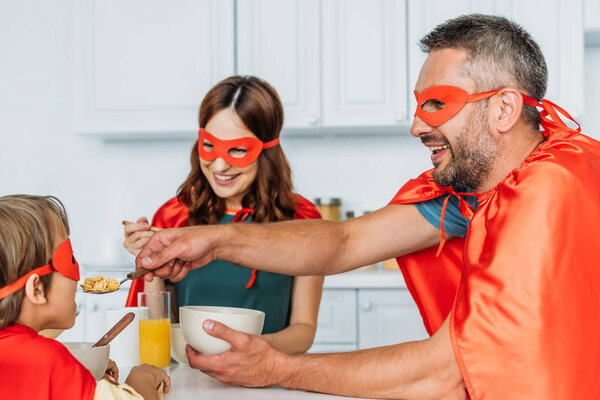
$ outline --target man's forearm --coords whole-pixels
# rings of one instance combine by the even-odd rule
[[[354,352],[331,354],[283,355],[276,365],[277,384],[288,388],[357,397],[405,399],[466,399],[466,394],[463,382],[450,345],[449,338],[437,338]],[[440,329],[449,329],[446,324]]]
[[[225,260],[248,267],[274,272],[283,272],[287,274],[299,276],[310,275],[330,275],[351,269],[353,265],[344,255],[347,236],[343,223],[321,220],[303,220],[264,224],[238,224],[222,225],[215,237],[215,244],[213,258]]]

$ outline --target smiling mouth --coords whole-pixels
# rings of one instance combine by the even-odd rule
[[[441,146],[434,146],[430,147],[430,149],[434,155],[441,151],[449,148],[449,145],[445,145]]]
[[[221,185],[227,185],[232,183],[240,174],[232,175],[223,175],[221,174],[213,173],[216,183],[217,183]]]

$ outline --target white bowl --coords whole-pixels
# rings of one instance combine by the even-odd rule
[[[179,312],[181,328],[184,337],[187,343],[198,352],[204,355],[211,355],[223,353],[230,348],[230,344],[222,340],[209,335],[202,327],[203,322],[207,319],[215,320],[224,324],[232,329],[255,335],[259,335],[262,331],[265,316],[264,312],[252,309],[228,307],[206,306],[184,306],[179,308]]]
[[[110,350],[110,345],[101,346],[92,348],[94,342],[65,342],[63,344],[79,362],[85,366],[96,380],[100,380],[105,373],[108,365]]]
[[[180,364],[185,365],[189,365],[188,362],[185,349],[187,343],[184,338],[179,323],[171,324],[171,357]]]

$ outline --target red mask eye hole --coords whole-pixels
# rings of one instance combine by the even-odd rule
[[[426,101],[421,105],[422,110],[426,112],[436,112],[441,110],[445,107],[445,103],[443,101],[435,99],[430,99]]]
[[[248,151],[245,147],[236,147],[228,150],[228,153],[231,157],[236,158],[241,158],[245,157]]]
[[[72,263],[73,265],[77,262],[76,261],[74,257],[73,255],[72,258]]]
[[[211,143],[205,140],[203,142],[203,150],[207,152],[212,152],[214,147],[213,146]]]

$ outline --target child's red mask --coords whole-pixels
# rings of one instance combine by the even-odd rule
[[[55,271],[68,278],[79,281],[80,277],[78,264],[74,257],[70,239],[66,239],[57,249],[54,254],[50,263],[41,267],[34,269],[14,282],[4,287],[0,288],[0,299],[7,297],[25,286],[27,279],[33,274],[37,274],[41,276],[49,274]]]
[[[234,167],[241,168],[249,165],[256,161],[262,150],[279,145],[279,138],[264,143],[258,139],[253,137],[247,137],[231,140],[222,140],[215,137],[201,127],[199,131],[198,149],[198,153],[201,158],[206,161],[211,161],[217,158],[221,158]]]
[[[437,127],[445,123],[453,117],[468,103],[476,102],[490,97],[497,93],[500,89],[479,93],[469,95],[466,91],[458,87],[443,85],[431,87],[421,92],[414,91],[417,102],[417,107],[415,115],[432,127]],[[522,94],[525,103],[535,107],[539,104],[535,99]]]

